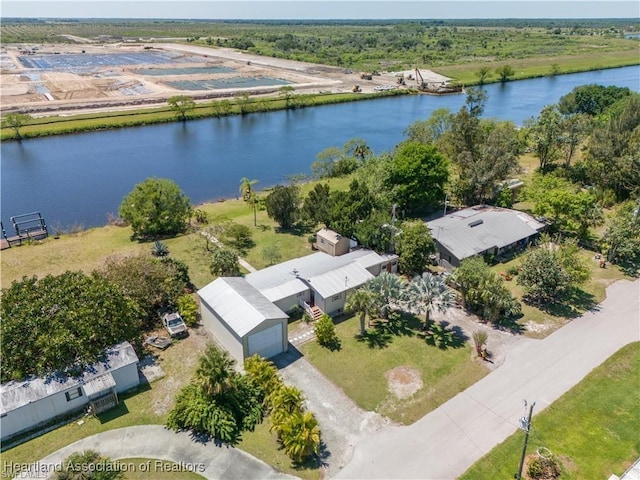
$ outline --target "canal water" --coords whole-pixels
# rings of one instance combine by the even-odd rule
[[[139,182],[150,176],[169,178],[177,183],[194,204],[237,196],[241,177],[259,180],[258,189],[284,182],[288,174],[309,174],[318,153],[331,146],[341,146],[352,138],[363,138],[377,154],[390,150],[404,138],[404,129],[415,121],[427,119],[436,108],[448,108],[455,112],[464,104],[464,95],[441,96],[413,95],[301,109],[156,125],[7,142],[1,143],[1,214],[5,227],[10,226],[9,216],[40,210],[50,226],[68,227],[74,225],[88,227],[106,224],[108,213],[116,213],[123,197]],[[485,86],[488,96],[484,116],[510,120],[520,125],[529,117],[536,116],[545,105],[554,103],[576,86],[590,83],[621,86],[640,91],[640,66],[622,68],[526,80]]]

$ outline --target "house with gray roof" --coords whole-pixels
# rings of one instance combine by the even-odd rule
[[[394,255],[380,255],[367,249],[360,249],[338,256],[320,252],[290,260],[249,274],[244,277],[220,277],[199,291],[202,322],[210,330],[221,345],[241,364],[248,357],[256,353],[268,359],[287,350],[288,340],[287,324],[289,311],[296,307],[303,307],[314,319],[324,314],[335,315],[342,314],[348,293],[383,271],[397,272],[398,257]]]
[[[436,244],[437,254],[441,265],[459,266],[461,261],[475,255],[484,255],[488,254],[497,256],[517,248],[523,248],[529,243],[547,226],[526,213],[515,210],[491,206],[480,205],[452,212],[426,223]]]
[[[138,358],[130,342],[124,342],[107,350],[103,360],[87,368],[80,377],[71,377],[58,374],[43,378],[31,378],[20,382],[12,381],[0,385],[0,434],[3,441],[8,438],[50,422],[58,417],[83,410],[91,405],[92,413],[98,414],[118,404],[117,394],[139,385],[140,381],[138,373]]]

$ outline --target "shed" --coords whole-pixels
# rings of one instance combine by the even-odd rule
[[[334,231],[326,228],[323,228],[316,233],[316,247],[320,250],[332,256],[339,256],[348,253],[350,249],[350,242],[349,238],[345,237]]]
[[[32,378],[19,382],[13,381],[0,385],[0,423],[1,439],[5,439],[50,422],[58,417],[80,411],[91,405],[93,412],[97,414],[118,404],[117,393],[123,392],[139,385],[140,381],[137,368],[138,358],[130,342],[124,342],[107,350],[103,361],[92,364],[80,377],[69,377],[61,374],[57,374],[44,378]]]
[[[220,277],[198,291],[201,301],[201,314],[203,325],[209,329],[219,343],[242,365],[245,358],[257,354],[268,359],[288,350],[287,329],[288,315],[275,305],[263,294],[241,277]]]

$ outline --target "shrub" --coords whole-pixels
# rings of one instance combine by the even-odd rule
[[[535,480],[541,479],[548,480],[558,478],[561,474],[561,469],[557,460],[554,456],[548,457],[543,457],[539,455],[536,455],[529,460],[527,472],[529,477]]]
[[[314,327],[314,331],[316,336],[317,341],[320,345],[328,348],[332,350],[339,348],[339,340],[336,333],[335,326],[332,319],[327,314],[323,314],[317,321]]]
[[[186,324],[190,327],[197,325],[198,319],[198,306],[196,301],[193,296],[189,294],[181,295],[177,300],[177,307],[178,311]]]
[[[165,257],[165,256],[169,255],[169,251],[167,247],[164,243],[160,241],[156,241],[153,245],[151,252],[153,256],[158,257]]]

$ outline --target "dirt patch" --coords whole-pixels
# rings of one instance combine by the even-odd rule
[[[206,345],[214,340],[204,327],[200,326],[199,328],[190,328],[188,337],[175,342],[164,351],[153,351],[158,366],[166,373],[164,377],[152,383],[152,400],[154,412],[159,415],[167,413],[173,405],[174,398],[181,388],[190,382],[197,366],[198,359],[204,352]]]
[[[389,391],[401,399],[409,397],[418,391],[423,387],[423,383],[420,372],[413,368],[406,366],[400,366],[386,372],[385,374],[388,384]]]

